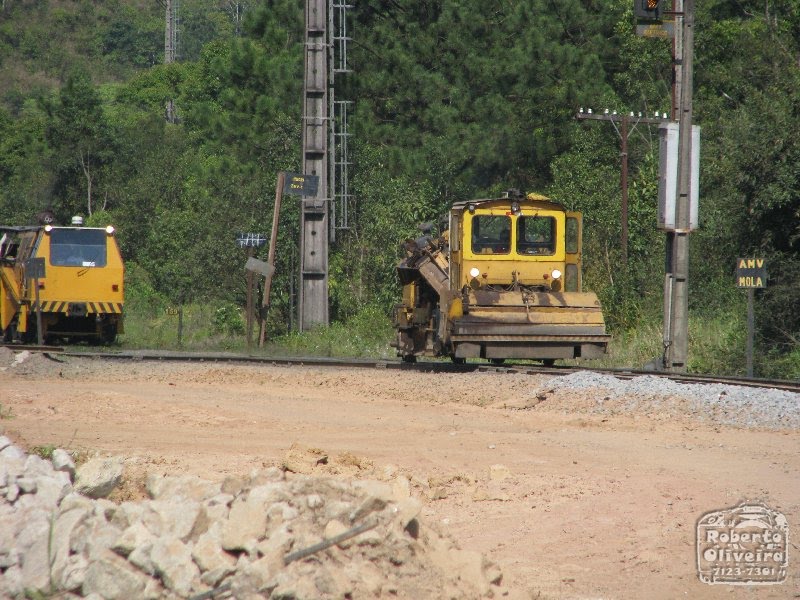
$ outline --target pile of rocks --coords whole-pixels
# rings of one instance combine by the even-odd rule
[[[501,571],[476,552],[458,550],[452,541],[420,522],[421,502],[410,496],[408,481],[400,477],[391,482],[353,481],[297,475],[276,467],[215,484],[192,476],[170,477],[149,476],[147,482],[148,501],[115,503],[105,498],[121,480],[123,464],[119,459],[93,459],[76,470],[67,452],[55,450],[50,461],[23,452],[6,438],[0,439],[0,597],[21,598],[59,593],[59,598],[126,599],[196,598],[290,598],[437,597],[467,598],[490,597],[499,590]]]

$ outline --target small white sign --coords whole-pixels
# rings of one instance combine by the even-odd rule
[[[733,585],[766,585],[784,583],[788,568],[789,533],[787,520],[783,514],[760,504],[743,504],[736,507],[706,513],[697,521],[697,568],[700,581],[712,585],[722,584]]]
[[[245,265],[245,269],[262,275],[265,277],[269,277],[273,270],[273,267],[269,265],[269,263],[250,257],[247,261]]]

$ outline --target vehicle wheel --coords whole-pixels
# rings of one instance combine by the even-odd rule
[[[457,357],[453,355],[451,358],[453,364],[457,364],[459,365],[464,364],[466,363],[466,359],[462,357]]]
[[[489,359],[490,363],[496,365],[501,365],[505,363],[505,359],[501,358],[493,358]]]
[[[117,334],[117,324],[111,324],[103,327],[102,337],[104,344],[111,344],[115,341]]]
[[[418,358],[414,355],[403,355],[402,358],[402,362],[407,363],[416,363]]]
[[[555,363],[555,359],[543,359],[542,362],[543,366],[548,367],[553,367]]]

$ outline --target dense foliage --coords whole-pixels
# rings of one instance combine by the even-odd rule
[[[665,236],[655,229],[659,137],[656,128],[638,125],[630,136],[630,231],[627,269],[621,265],[619,198],[619,137],[610,123],[575,121],[577,108],[668,112],[670,105],[671,59],[669,41],[636,37],[630,1],[463,0],[362,1],[351,9],[349,60],[352,73],[337,76],[337,97],[353,100],[351,182],[358,206],[331,251],[330,284],[332,316],[343,323],[366,309],[387,312],[399,293],[394,271],[398,245],[422,221],[436,221],[452,201],[511,188],[543,191],[586,214],[585,280],[603,299],[611,328],[621,337],[660,318]],[[64,221],[79,212],[95,223],[114,222],[133,278],[130,287],[175,303],[201,302],[226,307],[244,304],[244,253],[232,243],[238,231],[269,232],[277,171],[299,170],[303,44],[303,2],[183,0],[180,4],[179,62],[163,65],[164,3],[138,0],[3,0],[0,18],[0,223],[24,224],[49,207]],[[701,230],[692,236],[690,308],[694,320],[741,323],[743,294],[732,285],[735,257],[758,254],[769,261],[770,286],[758,295],[759,347],[785,371],[798,374],[800,327],[800,52],[800,9],[794,0],[710,0],[697,4],[695,60],[695,119],[702,127]],[[297,201],[287,200],[282,212],[269,332],[287,332],[292,323],[299,223]],[[743,336],[735,335],[720,345],[741,363]],[[165,122],[166,101],[176,102],[179,123]]]

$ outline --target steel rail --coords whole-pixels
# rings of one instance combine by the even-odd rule
[[[50,353],[60,353],[65,351],[65,348],[60,346],[36,345],[31,345],[16,343],[2,343],[0,347],[8,348],[17,351],[41,352]]]
[[[207,353],[167,351],[86,352],[67,349],[57,349],[58,356],[114,360],[192,362],[221,362],[289,366],[305,366],[347,368],[372,368],[435,373],[513,373],[518,374],[564,376],[577,371],[588,371],[610,375],[622,379],[646,376],[662,377],[680,383],[693,384],[717,384],[776,389],[800,393],[800,381],[716,376],[712,375],[678,374],[659,371],[622,368],[596,368],[581,366],[565,366],[549,367],[526,364],[497,365],[481,362],[458,364],[442,361],[425,361],[410,363],[392,359],[371,359],[312,357],[282,357],[232,353]]]

